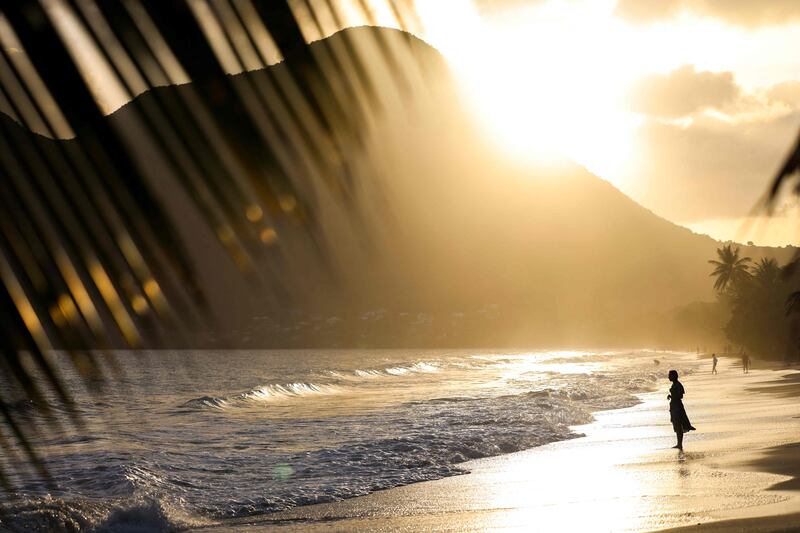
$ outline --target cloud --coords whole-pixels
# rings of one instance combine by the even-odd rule
[[[791,108],[800,108],[800,81],[788,81],[776,85],[769,89],[766,94],[768,98],[774,102],[788,106]]]
[[[636,23],[647,23],[671,18],[682,13],[691,13],[701,16],[718,18],[730,24],[748,27],[755,27],[767,25],[780,25],[800,21],[800,1],[796,0],[618,0],[615,11],[617,16]]]
[[[651,119],[645,122],[638,132],[637,145],[638,161],[633,170],[635,190],[630,191],[633,197],[659,214],[679,223],[691,223],[709,219],[740,217],[746,216],[764,193],[795,138],[800,124],[800,111],[791,111],[778,116],[768,116],[752,121],[728,121],[706,116],[695,117],[688,126]]]
[[[474,0],[473,4],[475,5],[479,12],[485,15],[507,10],[512,8],[525,7],[543,4],[549,0]]]
[[[800,82],[790,81],[748,92],[737,84],[731,72],[697,71],[693,65],[685,65],[667,74],[647,76],[635,84],[630,94],[629,108],[646,116],[637,133],[635,149],[636,161],[625,181],[632,184],[629,193],[638,201],[668,219],[700,228],[704,222],[739,219],[747,216],[768,188],[772,178],[788,153],[800,127]]]
[[[681,7],[682,0],[619,0],[615,9],[615,15],[630,21],[639,23],[646,22],[651,22],[662,19],[669,18],[677,14]]]
[[[665,75],[652,75],[645,78],[635,85],[632,91],[629,104],[632,111],[649,115],[674,118],[686,116],[710,107],[721,108],[731,104],[739,97],[741,92],[731,72],[722,72],[696,71],[693,65],[686,65]]]

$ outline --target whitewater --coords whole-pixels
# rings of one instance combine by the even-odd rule
[[[466,473],[469,459],[501,455],[579,436],[570,427],[589,422],[593,411],[626,407],[637,403],[635,393],[651,389],[663,380],[667,369],[658,363],[660,356],[684,362],[680,372],[691,372],[697,362],[690,355],[649,351],[584,351],[367,350],[271,351],[188,351],[120,352],[98,358],[113,376],[102,393],[91,393],[77,376],[68,373],[64,354],[51,354],[55,364],[63,366],[68,386],[75,391],[82,428],[64,424],[51,432],[40,450],[52,479],[49,487],[34,473],[19,466],[14,481],[19,491],[2,503],[0,525],[12,531],[32,528],[89,531],[119,530],[134,526],[150,529],[178,529],[223,522],[231,518],[266,514],[299,506],[351,498],[402,485]],[[24,402],[14,406],[30,417],[45,416]]]

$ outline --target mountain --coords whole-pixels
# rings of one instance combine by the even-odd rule
[[[315,89],[334,111],[318,114],[313,100],[294,97],[296,69],[285,63],[225,78],[247,105],[198,97],[213,92],[214,80],[204,89],[193,84],[154,88],[107,116],[111,129],[124,139],[162,203],[186,246],[218,324],[197,334],[195,344],[270,347],[335,346],[549,346],[657,344],[680,348],[720,338],[714,317],[688,327],[676,318],[690,303],[714,300],[708,263],[721,243],[660,218],[585,169],[569,162],[535,167],[511,163],[492,150],[468,114],[437,51],[409,34],[382,28],[354,28],[309,45],[315,56],[333,72],[327,85]],[[219,242],[226,240],[185,192],[174,169],[175,160],[196,168],[192,172],[228,172],[232,177],[283,190],[286,179],[306,195],[299,199],[313,221],[307,226],[273,216],[266,252],[252,252],[256,278],[267,280],[259,286],[248,282]],[[348,186],[343,192],[325,184],[324,166],[310,146],[322,146],[344,156]],[[235,204],[244,225],[248,204],[229,188],[207,191],[220,205]],[[744,255],[788,260],[794,249],[742,246]],[[77,141],[34,137],[44,153],[70,152]],[[192,161],[169,149],[169,134],[197,143]],[[18,135],[31,135],[4,115],[1,127]],[[353,43],[363,56],[347,58]]]

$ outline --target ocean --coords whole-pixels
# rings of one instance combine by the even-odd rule
[[[667,384],[665,360],[681,362],[680,372],[692,371],[694,359],[687,354],[633,351],[351,350],[181,351],[119,352],[113,355],[119,372],[101,395],[86,391],[78,377],[65,370],[68,385],[75,391],[82,428],[65,423],[44,435],[39,448],[52,479],[49,487],[36,475],[5,457],[6,466],[19,467],[14,480],[19,491],[1,505],[0,526],[13,531],[27,528],[98,531],[175,529],[224,522],[229,518],[261,515],[299,506],[350,498],[392,487],[466,473],[471,459],[505,454],[579,436],[571,427],[589,422],[593,411],[634,405],[636,393]],[[65,355],[50,354],[56,364],[66,368]],[[32,406],[26,416],[42,416]]]

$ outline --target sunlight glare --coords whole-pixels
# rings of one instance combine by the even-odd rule
[[[420,2],[419,11],[425,26],[426,36],[448,59],[464,90],[464,95],[491,138],[512,155],[521,159],[541,162],[565,156],[608,178],[620,174],[621,167],[627,162],[633,133],[639,119],[621,108],[621,97],[629,80],[622,63],[624,56],[621,23],[614,21],[604,6],[576,9],[570,2],[555,2],[516,10],[510,15],[483,19],[470,0],[448,2]]]

